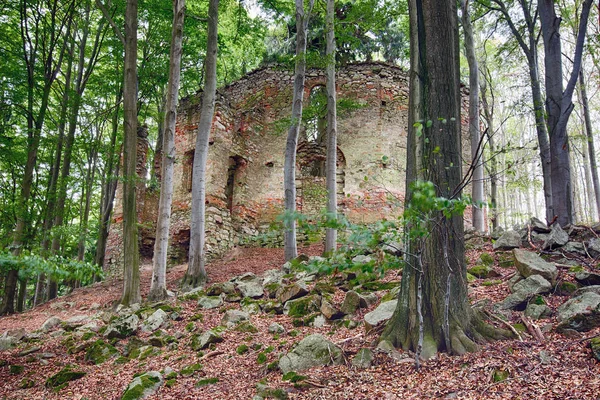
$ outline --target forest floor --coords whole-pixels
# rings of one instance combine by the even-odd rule
[[[594,359],[588,346],[589,338],[600,334],[600,327],[575,337],[567,337],[552,331],[557,322],[554,317],[535,322],[543,329],[544,341],[536,339],[526,333],[521,333],[523,340],[506,340],[483,345],[480,352],[459,356],[440,355],[423,363],[420,369],[416,369],[411,355],[394,359],[385,353],[376,352],[373,366],[366,369],[354,368],[350,362],[353,354],[363,347],[376,348],[377,333],[366,334],[362,324],[353,329],[338,325],[294,327],[289,316],[260,313],[251,315],[251,323],[259,329],[257,333],[238,332],[230,328],[222,333],[224,341],[202,358],[188,346],[189,334],[185,328],[200,310],[203,318],[192,322],[198,333],[219,326],[224,310],[241,307],[239,303],[228,303],[217,309],[199,310],[195,301],[179,301],[181,320],[172,322],[166,333],[182,332],[186,334],[177,346],[161,348],[161,352],[142,360],[134,359],[119,365],[110,360],[100,365],[85,363],[82,353],[68,354],[61,335],[50,336],[35,344],[48,358],[18,355],[31,344],[0,353],[0,399],[119,399],[134,375],[152,370],[161,371],[168,366],[176,371],[195,363],[202,363],[202,369],[189,376],[179,376],[172,387],[163,386],[148,399],[250,399],[257,394],[256,384],[261,380],[271,387],[284,389],[290,399],[422,399],[426,398],[469,399],[600,399],[600,364]],[[120,295],[122,281],[114,279],[76,290],[72,293],[24,313],[0,318],[0,333],[19,328],[31,332],[39,328],[48,317],[56,316],[64,320],[74,316],[95,314],[111,310]],[[300,385],[283,380],[281,371],[268,371],[267,365],[289,351],[293,344],[312,333],[321,333],[344,350],[346,362],[338,366],[317,367],[301,373],[307,377]],[[253,272],[258,275],[267,270],[282,267],[283,249],[256,248],[252,249],[238,249],[221,260],[210,263],[207,268],[210,283],[222,282],[246,272]],[[495,285],[489,285],[480,279],[470,283],[469,294],[472,303],[488,298],[493,303],[501,300],[509,293],[506,283],[507,278],[514,273],[514,268],[500,268],[497,263],[493,267],[499,275]],[[57,393],[45,387],[44,382],[68,363],[87,373],[83,378],[69,382],[68,386]],[[175,290],[185,271],[185,264],[168,269],[168,289]],[[151,264],[144,264],[142,268],[142,295],[146,294],[151,275]],[[267,332],[267,328],[273,321],[283,325],[287,332],[276,336]],[[551,294],[545,300],[553,310],[568,298]],[[299,248],[300,252],[309,255],[319,255],[323,248],[318,245]],[[364,314],[374,309],[375,305],[360,310],[352,319],[362,322]],[[9,372],[8,365],[22,364],[25,371],[15,374]],[[388,271],[384,280],[399,281],[398,271]],[[345,294],[338,288],[333,298],[339,306]],[[198,387],[198,381],[216,377],[218,382]],[[520,312],[509,312],[511,323],[520,322]],[[236,349],[245,343],[250,350],[240,355]],[[470,260],[478,259],[478,251],[472,250],[467,253]],[[151,334],[137,333],[139,339],[146,340]],[[487,243],[482,249],[492,254],[491,245]],[[504,375],[505,379],[496,383],[494,376]],[[565,273],[561,271],[561,279],[568,279]],[[375,292],[380,298],[386,292]]]

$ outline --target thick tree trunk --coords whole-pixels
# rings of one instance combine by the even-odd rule
[[[209,139],[211,131],[214,112],[217,79],[216,79],[218,20],[218,10],[219,0],[209,0],[207,52],[205,62],[205,83],[202,98],[201,113],[196,141],[196,147],[194,156],[193,173],[189,255],[188,267],[182,283],[182,290],[186,291],[202,285],[206,282],[205,257],[205,235],[206,167],[208,156]]]
[[[465,51],[469,67],[469,126],[471,153],[472,175],[472,220],[473,226],[477,232],[484,232],[486,228],[484,214],[484,171],[482,159],[483,147],[481,141],[479,114],[479,68],[475,53],[475,47],[472,27],[470,19],[469,4],[467,0],[461,0],[462,18],[462,23],[464,34],[464,41]]]
[[[328,194],[327,201],[327,208],[328,218],[337,219],[337,194],[336,177],[337,173],[336,169],[337,165],[337,133],[336,80],[335,72],[336,58],[336,48],[334,26],[335,7],[334,0],[327,0],[327,16],[326,51],[327,65],[326,69],[327,109],[327,147],[326,170],[326,186]],[[326,228],[325,252],[330,253],[336,250],[337,246],[337,229],[333,228]]]
[[[408,137],[407,187],[412,187],[413,182],[421,177],[432,182],[438,196],[449,198],[460,196],[456,191],[461,180],[460,99],[456,3],[451,1],[410,0],[409,5],[411,24],[411,63],[409,127],[418,126],[409,130]],[[464,237],[462,216],[458,215],[448,218],[435,211],[430,213],[426,229],[429,233],[423,239],[411,239],[401,283],[398,305],[381,338],[388,340],[395,346],[416,352],[417,360],[430,358],[440,350],[460,354],[478,349],[476,343],[493,333],[468,305],[466,271],[464,260]],[[409,204],[413,193],[409,193]]]
[[[296,224],[295,218],[296,206],[296,195],[295,176],[296,154],[299,132],[301,123],[304,92],[306,61],[306,54],[307,37],[306,33],[314,0],[310,0],[309,8],[307,13],[305,13],[303,0],[295,0],[296,14],[296,51],[295,72],[291,118],[291,125],[288,131],[286,143],[284,167],[284,199],[285,211],[288,215],[284,223],[284,255],[286,262],[297,257]]]
[[[185,0],[173,0],[173,24],[170,55],[169,81],[167,90],[165,124],[163,134],[161,178],[161,186],[154,252],[153,271],[149,296],[150,301],[160,300],[167,297],[166,278],[167,252],[168,246],[173,190],[173,179],[175,156],[175,132],[179,86],[181,74],[180,70],[182,50],[184,16],[185,8]]]
[[[589,107],[586,86],[582,68],[579,75],[580,99],[582,105],[587,141],[587,147],[593,187],[595,202],[595,217],[600,220],[600,187],[595,151],[595,147]]]
[[[561,19],[556,16],[553,0],[539,0],[538,7],[545,53],[545,63],[546,111],[549,130],[551,163],[552,194],[554,211],[561,226],[573,223],[574,214],[573,193],[567,124],[573,108],[572,97],[581,67],[581,62],[587,24],[592,1],[587,0],[583,2],[573,62],[573,66],[567,86],[563,92],[562,57],[560,35],[559,31]]]
[[[124,282],[123,291],[120,303],[127,306],[141,301],[139,281],[139,260],[136,200],[137,175],[136,171],[138,131],[137,126],[137,5],[137,0],[127,0],[125,20],[125,47],[123,104],[124,108],[124,150],[123,162],[124,166],[123,201],[123,224]]]

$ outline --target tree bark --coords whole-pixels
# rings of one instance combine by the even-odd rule
[[[306,61],[307,30],[311,12],[314,4],[314,0],[310,0],[308,12],[305,13],[303,0],[295,0],[296,16],[296,51],[295,72],[291,118],[291,125],[288,131],[285,154],[284,169],[284,203],[287,216],[284,223],[284,255],[286,262],[297,257],[296,224],[295,216],[296,208],[296,193],[295,176],[296,154],[299,133],[302,116],[302,111],[304,92]]]
[[[570,171],[571,167],[567,126],[568,121],[573,108],[572,97],[579,75],[586,29],[592,0],[587,0],[583,2],[573,61],[573,66],[567,86],[563,92],[563,80],[561,42],[559,30],[561,21],[556,15],[553,0],[538,0],[538,8],[545,53],[545,76],[546,98],[545,106],[549,131],[550,145],[552,190],[553,205],[557,220],[562,226],[573,223],[574,219],[573,190]]]
[[[489,155],[489,167],[490,187],[490,205],[491,217],[490,219],[492,231],[496,231],[499,227],[498,204],[498,177],[497,158],[495,142],[494,111],[494,97],[491,86],[488,87],[487,76],[487,67],[483,66],[483,70],[486,71],[480,85],[481,91],[481,101],[483,109],[483,114],[484,118],[487,123],[487,132]],[[487,93],[489,89],[490,96],[489,100]]]
[[[214,112],[217,80],[216,73],[218,42],[218,12],[219,0],[210,0],[209,5],[207,50],[205,62],[205,83],[202,98],[201,112],[196,141],[196,147],[194,156],[193,173],[189,255],[188,268],[182,282],[182,290],[187,291],[204,284],[207,280],[205,266],[206,258],[204,246],[205,242],[205,235],[206,167],[208,156],[209,139],[211,131]]]
[[[326,38],[326,56],[327,60],[326,73],[327,107],[327,146],[326,169],[327,207],[328,218],[337,219],[337,187],[336,183],[337,171],[337,133],[336,80],[336,48],[334,27],[335,5],[335,0],[327,0],[327,10],[326,23],[327,27]],[[337,229],[333,228],[326,228],[325,253],[330,253],[336,250],[337,246]]]
[[[124,110],[124,150],[123,162],[124,166],[123,199],[123,251],[124,255],[123,292],[120,303],[126,306],[141,302],[139,281],[140,277],[139,266],[138,233],[137,221],[136,200],[137,175],[136,171],[137,149],[137,69],[137,0],[127,0],[125,19],[125,46],[123,102]]]
[[[462,23],[464,34],[464,46],[469,68],[469,127],[471,151],[472,177],[472,220],[473,226],[477,232],[485,232],[484,206],[484,178],[482,158],[482,151],[479,116],[479,71],[478,62],[475,53],[475,47],[472,27],[470,19],[469,4],[467,0],[461,0],[462,18]]]
[[[452,1],[409,0],[409,9],[411,24],[411,64],[407,174],[408,202],[412,202],[413,183],[421,177],[432,182],[437,195],[450,199],[460,196],[459,186],[461,179],[460,98],[456,3]],[[423,238],[412,238],[409,243],[397,308],[382,334],[382,339],[388,340],[395,346],[416,352],[417,360],[433,357],[439,350],[460,354],[477,349],[476,342],[484,341],[486,336],[500,336],[489,328],[468,304],[466,270],[464,259],[464,236],[462,215],[457,215],[447,218],[439,212],[431,212],[425,230],[429,233]],[[414,229],[414,223],[406,228]]]
[[[167,252],[168,246],[173,190],[173,179],[175,156],[175,130],[177,113],[178,95],[180,83],[184,17],[185,7],[185,0],[173,0],[173,24],[170,55],[169,80],[167,91],[165,123],[162,137],[163,141],[162,148],[161,185],[154,251],[153,271],[149,296],[151,301],[161,300],[167,297],[166,278]]]

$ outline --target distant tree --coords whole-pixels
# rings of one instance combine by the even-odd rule
[[[173,177],[175,158],[175,130],[179,89],[181,72],[181,63],[185,6],[185,0],[173,0],[173,24],[170,55],[169,82],[167,90],[165,124],[164,131],[162,135],[163,143],[162,147],[161,186],[154,253],[153,268],[149,299],[154,300],[162,300],[167,296],[166,287],[166,269],[173,188]]]
[[[296,56],[291,119],[291,125],[288,131],[285,153],[284,173],[285,210],[288,215],[284,225],[284,250],[285,260],[287,261],[297,257],[296,228],[296,223],[294,216],[296,209],[296,197],[295,174],[297,144],[302,116],[302,111],[304,92],[306,61],[306,47],[307,39],[306,32],[314,3],[314,0],[310,0],[308,10],[305,11],[303,1],[301,0],[295,0],[296,12]]]
[[[407,148],[407,204],[406,208],[408,247],[397,308],[382,334],[382,339],[388,340],[395,346],[416,352],[417,364],[420,358],[427,359],[442,351],[458,354],[476,350],[485,337],[501,337],[502,332],[495,330],[484,323],[481,316],[468,304],[464,243],[463,217],[449,209],[439,209],[434,206],[436,197],[445,199],[442,204],[460,196],[461,169],[459,51],[456,1],[410,0],[409,5],[411,25],[411,58],[408,143]]]
[[[192,202],[191,209],[190,240],[188,268],[182,282],[182,290],[186,291],[204,284],[207,280],[205,267],[206,257],[204,246],[205,242],[205,220],[206,178],[206,167],[208,155],[209,140],[214,112],[217,81],[217,73],[216,68],[217,64],[218,34],[218,12],[219,0],[210,0],[208,16],[208,37],[205,64],[205,82],[202,95],[202,99],[193,165]]]

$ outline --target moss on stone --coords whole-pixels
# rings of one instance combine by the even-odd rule
[[[483,282],[482,285],[483,286],[494,286],[502,283],[502,280],[498,279],[496,280],[488,280]]]
[[[467,270],[470,274],[478,278],[487,278],[491,270],[489,266],[483,265],[477,265],[473,267],[472,267]]]
[[[198,363],[197,363],[185,367],[181,369],[180,374],[180,375],[185,376],[190,376],[194,374],[196,372],[202,369],[202,365]]]
[[[199,381],[195,384],[196,387],[200,387],[208,385],[217,383],[219,380],[218,378],[214,377],[213,378],[209,378],[203,379]]]
[[[176,379],[167,379],[165,382],[165,386],[169,388],[173,387],[176,383]]]
[[[257,362],[260,366],[260,364],[265,364],[267,361],[267,357],[265,353],[264,352],[260,352],[257,357]]]
[[[494,260],[493,256],[488,253],[484,252],[483,252],[479,257],[483,265],[490,266],[494,264]]]
[[[240,332],[249,333],[257,333],[258,329],[248,321],[245,321],[241,323],[233,330]]]
[[[22,389],[28,389],[34,387],[36,383],[33,379],[26,377],[22,379],[19,385],[19,388]]]
[[[86,372],[80,371],[74,371],[72,365],[67,365],[60,371],[46,380],[46,387],[55,389],[59,390],[65,386],[68,382],[79,379],[86,375]]]
[[[91,344],[87,349],[84,359],[87,361],[97,365],[103,363],[108,359],[113,357],[119,354],[118,350],[113,346],[100,339]]]
[[[138,377],[142,383],[129,388],[125,392],[121,398],[121,400],[137,400],[141,398],[144,394],[145,390],[154,386],[160,382],[160,378],[145,374]]]
[[[243,344],[236,348],[236,353],[240,355],[244,354],[244,353],[248,352],[249,348],[247,345]]]
[[[22,365],[10,365],[9,369],[9,373],[15,375],[17,375],[23,373],[24,369],[24,366]]]
[[[85,341],[91,339],[95,334],[94,332],[88,331],[90,332],[86,332],[82,335],[81,340]]]

